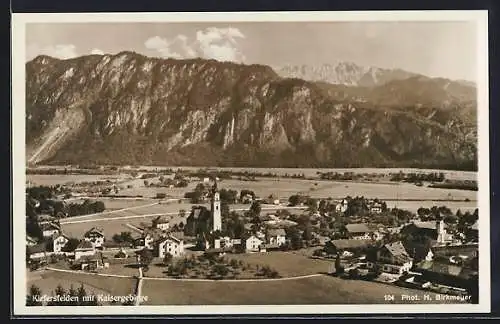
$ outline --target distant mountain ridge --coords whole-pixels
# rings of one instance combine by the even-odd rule
[[[27,160],[31,163],[65,163],[76,164],[85,162],[131,164],[291,167],[420,167],[473,169],[477,167],[477,138],[475,88],[452,81],[415,76],[401,80],[393,80],[378,86],[350,86],[282,77],[269,66],[239,64],[200,59],[183,60],[151,58],[131,52],[122,52],[115,55],[90,55],[67,60],[39,56],[26,64],[26,122]]]

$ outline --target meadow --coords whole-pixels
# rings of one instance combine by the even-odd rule
[[[418,295],[421,300],[411,303],[445,303],[422,300],[426,292],[389,285],[359,280],[347,280],[324,275],[319,276],[281,281],[235,281],[231,282],[225,281],[189,281],[144,279],[142,294],[148,296],[148,300],[144,305],[281,305],[330,304],[360,304],[409,303],[400,299],[402,295]],[[395,294],[395,301],[384,301],[384,295]]]
[[[82,283],[88,294],[109,294],[117,296],[125,296],[129,294],[134,294],[135,290],[136,280],[131,278],[106,277],[83,273],[71,273],[48,270],[38,271],[36,273],[30,273],[27,278],[27,292],[29,292],[29,287],[33,284],[40,288],[43,294],[51,295],[59,283],[64,288],[68,290],[72,284],[75,289],[80,287]]]

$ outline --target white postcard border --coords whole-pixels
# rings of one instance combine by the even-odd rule
[[[13,13],[12,18],[12,106],[13,215],[12,219],[13,233],[18,233],[13,236],[13,309],[14,315],[154,315],[237,314],[341,314],[392,313],[397,314],[420,313],[490,313],[491,286],[490,281],[490,219],[489,154],[488,51],[488,12],[484,10],[477,11],[396,11],[322,12],[258,12],[176,13],[55,13],[36,14],[30,13]],[[25,213],[25,94],[25,27],[26,23],[49,22],[59,23],[88,22],[178,22],[256,22],[259,21],[293,22],[360,21],[371,22],[394,21],[440,21],[473,21],[477,23],[478,42],[477,46],[478,74],[477,84],[478,94],[478,150],[479,164],[478,179],[479,183],[478,200],[481,215],[488,215],[479,221],[479,245],[481,249],[479,256],[479,304],[439,305],[410,305],[395,304],[365,305],[230,305],[170,306],[103,306],[93,307],[75,306],[71,307],[57,306],[25,306],[26,298],[26,289],[25,285],[26,271],[24,258],[25,254],[25,228],[23,218],[19,216]]]

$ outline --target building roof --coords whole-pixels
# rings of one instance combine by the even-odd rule
[[[85,237],[90,234],[92,233],[93,234],[97,234],[101,236],[104,236],[103,231],[104,230],[94,227],[93,227],[84,234]]]
[[[473,276],[477,275],[477,271],[461,266],[433,260],[434,261],[423,261],[417,264],[417,269],[425,270],[431,272],[453,276],[458,277],[464,279],[468,279]]]
[[[424,229],[436,230],[437,228],[437,221],[414,221],[413,223],[417,228]],[[443,223],[445,228],[447,227],[446,223]]]
[[[282,228],[272,228],[267,230],[267,235],[272,237],[275,236],[286,236],[286,233],[284,229]]]
[[[178,243],[182,242],[180,241],[182,240],[172,236],[167,236],[167,237],[160,238],[157,242],[158,244],[162,244],[161,243],[171,240],[169,241],[174,241]]]
[[[83,240],[81,240],[76,249],[76,250],[83,249],[93,249],[93,246],[91,242]]]
[[[167,234],[167,235],[171,237],[173,237],[179,240],[183,240],[184,238],[184,232],[180,231],[172,231]]]
[[[366,224],[362,223],[360,224],[348,224],[345,226],[347,231],[350,233],[365,233],[370,232],[370,230]]]
[[[350,249],[354,249],[359,248],[366,247],[372,244],[372,240],[365,240],[345,239],[341,239],[337,240],[333,240],[326,242],[326,244],[330,244],[334,246],[335,248],[339,250]]]
[[[45,243],[41,243],[33,246],[28,246],[27,249],[27,253],[31,255],[32,254],[44,252],[46,252],[47,248]]]
[[[410,255],[409,255],[401,241],[396,241],[398,242],[395,242],[384,245],[384,247],[394,258],[396,262],[400,263],[404,263],[410,261],[411,259]]]
[[[31,242],[36,243],[37,241],[38,240],[28,235],[26,235],[26,240]]]
[[[266,249],[280,249],[281,247],[280,245],[275,243],[276,244],[263,244],[262,247]]]

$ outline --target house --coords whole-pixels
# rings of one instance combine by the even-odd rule
[[[60,233],[61,231],[59,224],[52,222],[44,222],[39,224],[44,238],[50,238]]]
[[[253,197],[252,195],[247,193],[248,194],[243,195],[240,199],[241,203],[245,204],[249,204],[253,202]]]
[[[168,253],[174,257],[178,257],[184,255],[184,246],[183,239],[176,237],[173,235],[168,235],[167,237],[163,237],[157,242],[158,246],[157,250],[158,252],[158,257],[163,258]]]
[[[98,248],[98,249],[102,248],[105,238],[102,230],[95,227],[94,227],[87,231],[84,235],[84,240],[90,242],[93,246],[94,248]]]
[[[336,205],[335,210],[335,211],[339,213],[343,213],[347,211],[348,207],[348,201],[345,199],[344,198],[341,202]]]
[[[66,245],[69,240],[69,237],[64,234],[60,233],[58,234],[56,234],[53,238],[53,252],[56,253],[60,253],[62,252],[62,248]]]
[[[26,246],[33,246],[37,245],[37,240],[34,238],[27,235],[26,238]]]
[[[415,271],[422,274],[422,278],[427,281],[433,283],[453,287],[463,288],[471,292],[478,289],[478,270],[470,267],[452,264],[443,259],[438,259],[440,260],[423,261],[415,265]]]
[[[401,229],[401,233],[405,235],[411,234],[413,236],[423,237],[424,236],[436,241],[439,244],[444,244],[452,241],[453,237],[446,232],[448,226],[441,220],[439,221],[415,221]]]
[[[154,219],[152,223],[152,227],[164,231],[169,229],[170,225],[169,226],[169,221],[163,218],[159,217],[155,219]]]
[[[271,246],[276,245],[278,248],[286,243],[286,233],[284,229],[280,228],[278,229],[268,229],[266,235],[267,243]]]
[[[30,260],[37,260],[44,259],[47,255],[46,243],[41,243],[40,244],[29,246],[26,249],[27,256],[28,256]]]
[[[372,237],[372,232],[368,227],[366,224],[360,223],[362,224],[349,224],[345,225],[345,232],[348,239],[362,240],[371,239]]]
[[[253,235],[248,238],[247,238],[245,243],[246,251],[247,252],[259,252],[260,248],[260,246],[265,242],[262,240],[254,235]]]
[[[370,207],[370,212],[375,214],[379,214],[382,213],[383,209],[383,207],[381,203],[379,202],[374,202]]]
[[[373,245],[373,240],[343,239],[339,240],[331,240],[326,242],[324,250],[326,252],[329,254],[334,255],[341,253],[347,252],[354,253],[358,253]]]
[[[413,265],[413,260],[407,252],[404,246],[400,240],[396,242],[390,243],[385,245],[379,249],[377,251],[375,260],[371,260],[367,262],[367,266],[369,269],[373,269],[377,268],[382,270],[382,272],[397,274],[401,275],[406,272],[410,271]]]
[[[79,260],[82,257],[87,256],[91,256],[95,255],[96,251],[94,246],[91,242],[86,240],[82,240],[74,251],[75,261]]]

